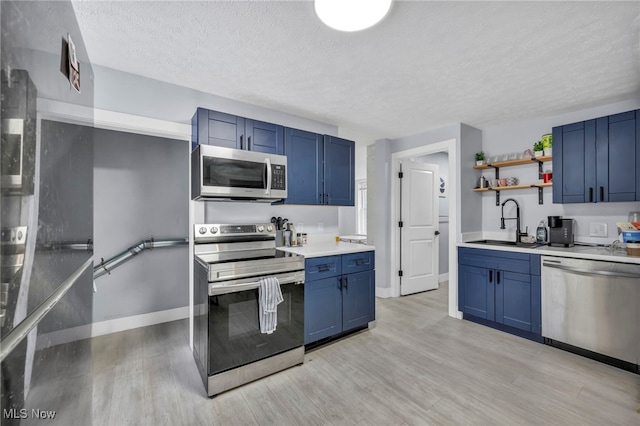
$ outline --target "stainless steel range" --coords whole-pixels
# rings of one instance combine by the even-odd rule
[[[304,330],[304,260],[303,256],[276,250],[276,231],[271,223],[259,224],[194,224],[194,356],[208,395],[213,396],[232,388],[302,363],[304,356],[303,336]],[[283,301],[277,307],[277,325],[273,333],[262,333],[260,329],[259,291],[261,278],[276,277],[279,283]]]

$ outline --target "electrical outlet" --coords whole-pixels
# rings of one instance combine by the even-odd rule
[[[607,224],[603,222],[590,222],[589,225],[589,236],[592,237],[607,237]]]

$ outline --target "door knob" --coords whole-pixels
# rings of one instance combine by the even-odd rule
[[[440,231],[436,230],[434,234],[437,236],[438,235],[440,235]]]

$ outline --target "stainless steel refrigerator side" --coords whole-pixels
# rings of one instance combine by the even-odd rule
[[[15,159],[12,153],[3,158],[3,165],[21,161],[21,179],[2,179],[1,227],[8,239],[2,246],[2,282],[6,284],[7,307],[2,332],[3,341],[17,327],[31,330],[6,356],[2,363],[2,425],[12,425],[24,422],[20,413],[37,409],[56,412],[56,420],[61,423],[91,423],[91,398],[82,398],[83,394],[91,395],[91,346],[89,340],[77,340],[77,326],[86,326],[91,323],[93,300],[91,264],[92,253],[87,250],[75,250],[75,243],[87,243],[93,235],[93,139],[91,122],[86,127],[60,123],[54,118],[42,119],[37,107],[38,97],[68,105],[94,106],[93,73],[71,2],[36,2],[4,1],[0,3],[2,63],[2,119],[23,119],[22,156]],[[72,87],[67,77],[61,73],[69,64],[69,40],[73,41],[73,52],[78,60],[81,75],[79,91]],[[17,139],[3,129],[3,149]],[[11,230],[25,228],[23,244],[10,244],[20,240],[19,233]]]

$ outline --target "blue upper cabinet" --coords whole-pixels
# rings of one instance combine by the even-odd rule
[[[354,168],[355,160],[355,142],[332,136],[324,135],[324,173],[325,179],[324,184],[325,200],[325,204],[331,205],[348,206],[354,206],[354,200],[355,172]]]
[[[206,144],[238,149],[275,154],[283,154],[283,126],[240,117],[225,113],[198,108],[192,119],[192,150],[199,144]]]
[[[288,160],[288,196],[284,203],[293,204],[353,206],[355,198],[355,142],[335,137],[289,128],[285,128],[284,145],[284,152]]]
[[[323,158],[323,136],[315,133],[290,128],[286,128],[284,139],[284,153],[287,157],[287,171],[288,195],[285,204],[301,204],[316,205],[323,204],[323,172],[322,168]]]
[[[241,148],[258,152],[283,155],[284,151],[283,145],[284,137],[284,126],[254,120],[246,119],[245,122],[245,132],[247,140],[247,148]]]
[[[554,173],[553,196],[553,203],[584,203],[626,201],[640,201],[640,110],[637,110],[553,128]]]

